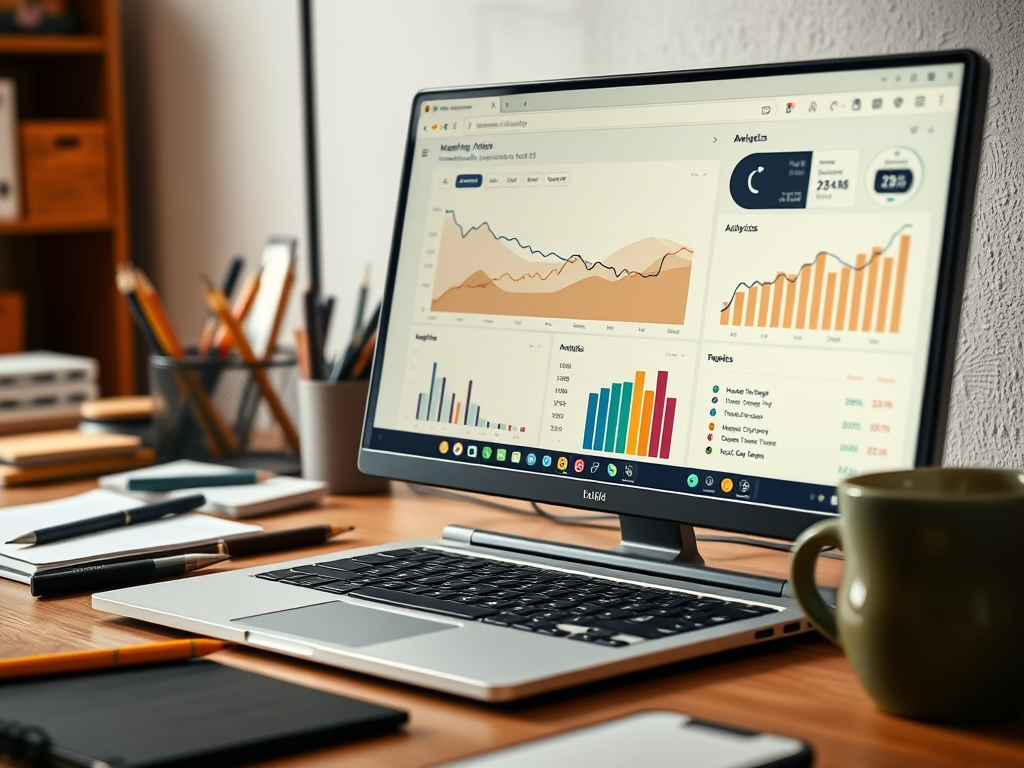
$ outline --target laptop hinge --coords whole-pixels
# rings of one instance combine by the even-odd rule
[[[444,528],[443,539],[506,552],[520,553],[686,581],[692,583],[777,597],[789,595],[786,580],[708,567],[698,552],[692,526],[643,519],[630,516],[619,516],[623,542],[613,549],[605,550],[452,525]]]

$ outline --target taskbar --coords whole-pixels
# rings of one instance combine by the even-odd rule
[[[576,478],[590,481],[739,501],[827,514],[837,513],[836,487],[742,474],[735,472],[682,467],[643,461],[643,457],[554,451],[510,443],[415,433],[375,428],[371,432],[370,449],[406,455],[502,469]]]

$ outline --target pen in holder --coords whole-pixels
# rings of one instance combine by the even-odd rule
[[[326,481],[333,494],[360,494],[386,492],[389,487],[387,479],[366,475],[360,472],[357,465],[369,380],[346,380],[335,382],[300,379],[298,385],[302,466],[302,477],[309,479]]]
[[[161,355],[151,355],[149,368],[151,389],[154,399],[154,424],[159,462],[183,458],[271,470],[280,474],[295,474],[299,468],[297,438],[295,434],[297,366],[294,354],[290,349],[279,348],[269,359],[247,364],[234,354],[224,357],[200,357],[192,353],[180,359]]]

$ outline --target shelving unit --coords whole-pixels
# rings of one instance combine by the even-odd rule
[[[0,35],[0,77],[11,77],[17,83],[19,120],[100,120],[107,128],[107,185],[109,192],[109,215],[102,217],[34,215],[29,208],[22,219],[0,222],[0,288],[24,291],[27,301],[27,346],[91,356],[100,360],[101,391],[106,396],[129,394],[134,390],[134,355],[130,318],[114,284],[116,266],[128,260],[129,237],[125,169],[125,149],[120,30],[115,0],[74,0],[79,32],[73,35]]]

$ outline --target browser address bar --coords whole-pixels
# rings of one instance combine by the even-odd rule
[[[466,119],[464,125],[465,134],[486,134],[642,127],[652,127],[685,124],[758,121],[773,118],[777,105],[771,100],[755,100],[664,105],[526,113],[511,113]]]

